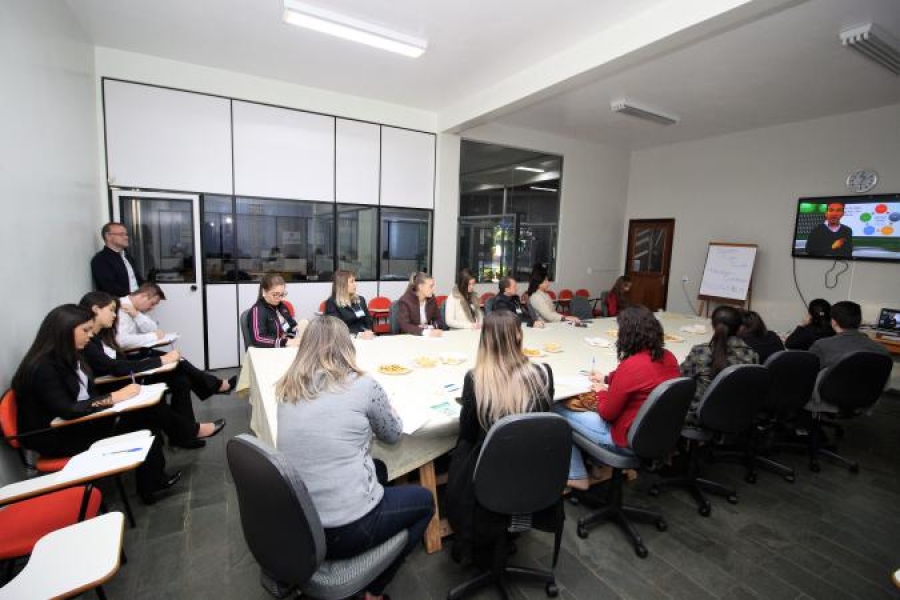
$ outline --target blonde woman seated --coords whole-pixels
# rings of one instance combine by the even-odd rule
[[[461,269],[458,275],[456,285],[450,296],[445,301],[445,317],[446,325],[452,329],[481,329],[483,319],[477,295],[474,291],[475,278],[468,269]]]
[[[381,386],[356,365],[355,349],[346,324],[334,317],[324,316],[311,322],[303,333],[297,355],[286,373],[276,384],[278,403],[278,449],[297,470],[308,489],[325,531],[327,560],[341,559],[355,556],[382,543],[404,529],[408,530],[408,541],[402,553],[367,589],[365,599],[379,598],[407,556],[420,542],[434,511],[432,494],[423,487],[411,485],[384,488],[376,476],[376,467],[371,454],[372,436],[386,443],[395,443],[401,438],[402,424]]]
[[[543,270],[536,270],[532,274],[526,294],[528,298],[529,305],[534,312],[536,317],[546,322],[551,323],[565,321],[580,322],[580,318],[570,315],[563,315],[557,312],[554,307],[554,302],[547,292],[550,286],[550,282],[549,278]]]
[[[373,320],[368,311],[365,298],[357,294],[357,282],[353,272],[342,270],[335,273],[332,290],[332,295],[325,302],[324,314],[341,319],[348,327],[351,334],[362,339],[370,339],[374,338],[373,327]]]
[[[460,545],[460,550],[471,553],[476,562],[491,556],[489,541],[496,538],[496,527],[504,527],[505,519],[477,507],[473,485],[473,474],[480,450],[489,430],[496,421],[508,415],[532,412],[548,412],[551,408],[554,391],[552,371],[548,365],[532,363],[522,352],[523,335],[519,320],[515,314],[505,310],[493,311],[485,317],[474,368],[466,374],[462,391],[459,438],[450,465],[447,489],[447,513]]]
[[[434,295],[435,282],[431,276],[423,272],[416,272],[410,278],[407,290],[399,300],[398,321],[401,332],[413,335],[440,337],[446,327],[440,314]]]

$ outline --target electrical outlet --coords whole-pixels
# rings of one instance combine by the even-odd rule
[[[685,276],[682,276],[682,283],[687,283],[689,282],[689,278],[687,275],[683,275]]]

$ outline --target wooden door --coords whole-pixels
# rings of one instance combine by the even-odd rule
[[[675,220],[671,219],[636,219],[629,222],[627,254],[625,273],[630,277],[632,284],[630,295],[632,302],[642,304],[654,311],[666,307],[671,255]]]

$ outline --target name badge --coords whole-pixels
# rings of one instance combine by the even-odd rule
[[[361,306],[358,305],[353,308],[355,316],[358,318],[363,318],[365,315],[364,311],[362,310]]]
[[[520,307],[516,307],[515,312],[518,314],[522,314],[522,309]]]
[[[289,322],[285,320],[281,323],[282,327],[282,330],[286,333],[290,332],[291,330],[291,326]]]

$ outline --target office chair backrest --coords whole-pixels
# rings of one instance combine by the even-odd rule
[[[391,301],[389,312],[389,318],[390,334],[399,334],[400,332],[398,313],[399,313],[399,300]]]
[[[762,408],[782,414],[790,414],[800,409],[810,400],[819,371],[819,358],[811,352],[798,350],[784,350],[772,354],[766,361],[764,365],[770,372],[771,380],[770,390],[763,402]]]
[[[738,433],[748,428],[751,424],[769,390],[770,382],[770,373],[764,366],[742,364],[727,367],[718,374],[704,393],[697,410],[701,426],[722,433]]]
[[[628,439],[629,446],[637,456],[648,459],[661,458],[673,450],[679,438],[684,420],[696,390],[696,383],[692,378],[680,377],[662,383],[654,389],[639,410],[629,430]]]
[[[863,351],[849,354],[827,369],[819,379],[817,386],[819,398],[824,402],[837,406],[844,413],[853,413],[860,412],[873,405],[879,398],[883,392],[891,373],[893,362],[890,356],[872,352]]]
[[[0,432],[12,448],[19,449],[21,445],[16,437],[18,435],[17,412],[16,396],[14,390],[10,388],[5,392],[0,400]]]
[[[530,301],[524,308],[528,313],[533,321],[536,321],[540,319],[540,314],[539,316]]]
[[[492,296],[486,300],[484,304],[484,314],[485,316],[489,314],[493,311],[494,304],[497,296]]]
[[[580,295],[576,295],[571,298],[569,308],[570,314],[583,320],[587,320],[593,317],[592,307],[590,302],[587,298]]]
[[[609,292],[604,290],[600,295],[599,305],[602,317],[609,317],[609,308],[607,303]]]
[[[544,509],[559,501],[566,484],[572,445],[571,428],[565,419],[552,413],[528,413],[505,416],[492,426],[484,442],[475,467],[474,478],[475,495],[479,504],[490,511],[510,515],[530,514]]]
[[[324,558],[326,547],[323,528],[306,487],[291,465],[276,451],[250,435],[240,434],[227,443],[227,460],[237,490],[242,529],[248,546],[259,565],[274,578],[287,583],[302,584],[314,574]]]
[[[244,343],[245,348],[248,348],[252,346],[252,338],[250,324],[250,308],[241,313],[240,318],[240,328]]]

